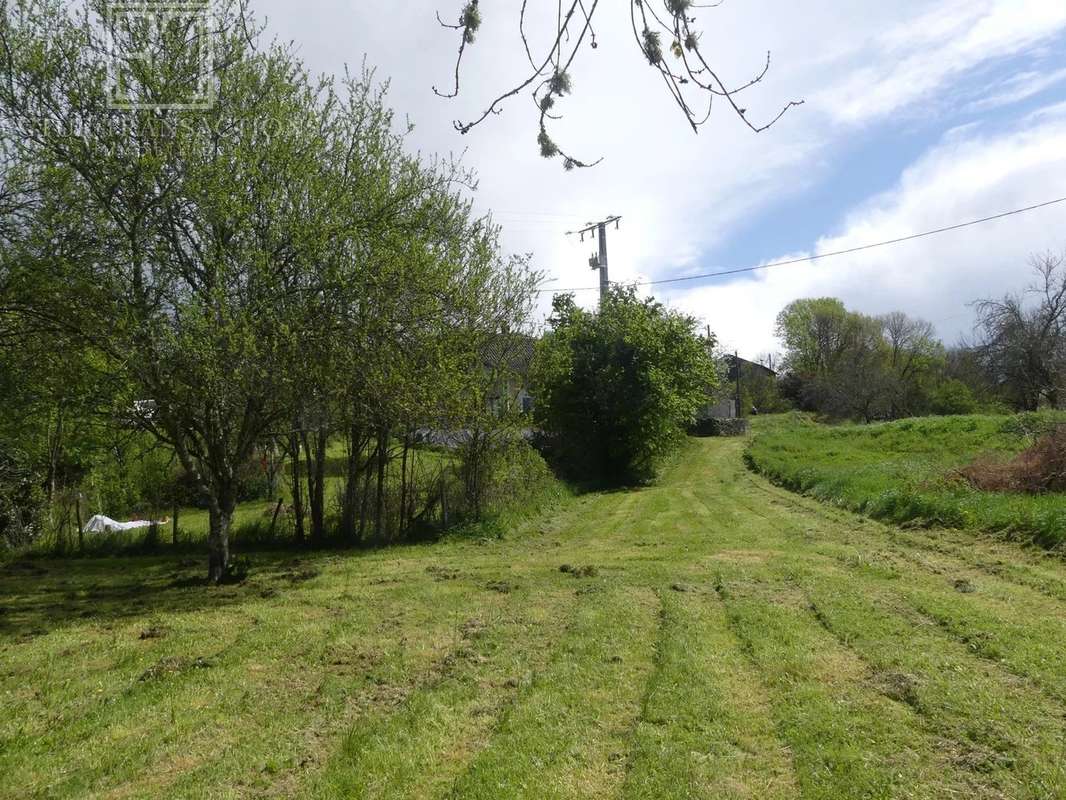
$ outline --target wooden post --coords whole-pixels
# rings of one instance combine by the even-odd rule
[[[79,491],[76,496],[75,501],[76,517],[78,529],[78,534],[79,552],[84,554],[84,537],[83,524],[81,510],[82,493]]]
[[[172,528],[172,544],[177,547],[178,541],[178,531],[179,509],[178,503],[175,501],[173,505]]]

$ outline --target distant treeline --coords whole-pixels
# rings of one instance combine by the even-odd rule
[[[964,414],[979,411],[1034,411],[1041,407],[1060,408],[1066,383],[1066,270],[1063,257],[1048,254],[1030,259],[1036,279],[1025,291],[1001,298],[976,300],[977,323],[974,340],[946,347],[937,339],[933,324],[898,312],[876,317],[850,311],[836,298],[799,299],[790,304],[779,314],[776,331],[786,349],[779,382],[762,404],[771,407],[783,400],[797,408],[833,417],[868,421],[934,414]]]

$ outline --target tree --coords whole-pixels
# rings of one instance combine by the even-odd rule
[[[801,407],[833,416],[858,418],[867,421],[880,418],[896,418],[928,412],[930,391],[944,369],[945,355],[930,323],[896,312],[879,317],[872,317],[848,311],[840,300],[833,298],[799,299],[787,306],[778,317],[777,333],[787,348],[783,367],[789,372],[783,385]]]
[[[532,383],[537,402],[534,415],[538,424],[554,437],[563,465],[583,481],[606,481],[614,484],[650,481],[663,460],[677,444],[717,380],[716,371],[693,318],[669,310],[652,299],[638,299],[634,288],[614,288],[605,296],[598,314],[581,309],[570,294],[555,297],[549,331],[536,346]]]
[[[177,118],[160,111],[116,111],[109,107],[104,33],[51,0],[40,0],[6,12],[2,37],[9,77],[0,90],[0,113],[21,138],[16,157],[36,181],[39,209],[19,242],[22,278],[48,282],[46,293],[23,293],[25,311],[99,353],[130,388],[125,406],[142,408],[141,425],[172,447],[209,502],[209,579],[221,581],[229,560],[229,526],[237,499],[238,471],[262,436],[285,415],[294,386],[294,330],[302,329],[313,313],[318,261],[327,251],[329,226],[321,184],[329,131],[329,89],[317,89],[283,49],[254,53],[235,4],[223,5],[214,35],[216,58],[211,76],[219,100],[209,109]],[[132,24],[114,31],[132,52],[172,50],[193,33],[190,22],[175,19],[161,26]],[[182,59],[160,59],[158,74],[140,76],[141,97],[166,103],[187,77]],[[72,243],[63,254],[50,244],[56,240]],[[102,4],[90,3],[90,9],[107,18]]]
[[[1038,276],[1037,281],[1021,294],[1008,295],[1000,299],[985,299],[977,302],[978,326],[981,338],[975,349],[984,369],[1006,400],[1021,410],[1036,410],[1042,402],[1058,408],[1062,401],[1066,369],[1066,268],[1066,256],[1048,253],[1030,258],[1030,265]]]
[[[896,311],[879,318],[887,351],[887,361],[889,401],[889,415],[893,418],[912,416],[927,412],[931,390],[944,369],[946,354],[943,346],[936,337],[934,325],[924,320],[911,318],[902,312]]]
[[[252,21],[235,1],[220,3],[210,32],[167,12],[159,25],[112,21],[102,0],[91,2],[82,19],[57,0],[32,0],[4,11],[0,51],[8,69],[0,88],[0,130],[11,142],[0,201],[14,209],[3,221],[3,320],[32,323],[50,343],[67,342],[104,376],[112,406],[174,451],[210,507],[209,579],[222,580],[229,562],[229,531],[242,469],[258,448],[285,440],[294,459],[293,504],[306,495],[313,542],[324,538],[328,509],[324,486],[327,439],[340,430],[350,435],[349,479],[342,502],[342,520],[351,534],[356,507],[380,539],[388,534],[387,473],[399,437],[406,455],[409,430],[426,418],[459,424],[480,402],[479,346],[486,337],[526,323],[537,278],[525,259],[501,260],[496,227],[475,215],[463,191],[474,179],[460,164],[409,156],[372,73],[346,77],[339,90],[331,80],[312,80],[298,61],[282,46],[258,50]],[[119,63],[123,93],[145,104],[135,109],[114,108],[106,60],[116,52],[156,54],[150,63],[138,56]],[[193,113],[174,112],[167,101],[204,78],[215,101]],[[211,36],[214,56],[209,75],[198,75],[182,49],[203,35]],[[89,18],[98,12],[117,46]]]
[[[745,83],[733,86],[722,79],[706,58],[694,10],[713,7],[686,0],[629,0],[630,22],[636,46],[642,59],[661,76],[668,91],[694,133],[710,119],[716,98],[721,101],[755,133],[764,131],[802,101],[793,101],[785,105],[776,116],[764,123],[752,123],[739,95],[764,79],[770,69],[770,52],[760,71]],[[494,99],[479,116],[468,122],[456,121],[454,126],[462,135],[501,110],[506,101],[529,89],[538,117],[538,147],[545,158],[562,157],[565,169],[593,166],[599,161],[587,162],[568,154],[552,139],[547,128],[549,121],[558,120],[558,104],[571,94],[573,88],[572,69],[577,55],[586,47],[594,52],[598,46],[593,22],[600,0],[569,0],[558,5],[553,36],[542,49],[532,45],[526,31],[527,2],[523,2],[518,21],[519,34],[530,68],[528,75]],[[460,92],[462,62],[468,47],[474,45],[482,23],[482,8],[477,0],[466,0],[455,24],[436,17],[442,27],[459,32],[459,46],[454,71],[454,88],[443,92],[434,87],[437,96],[454,99]]]

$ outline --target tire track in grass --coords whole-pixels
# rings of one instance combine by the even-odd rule
[[[1038,592],[999,581],[994,577],[970,570],[933,572],[898,569],[884,552],[863,557],[856,548],[849,548],[838,553],[837,561],[844,569],[881,586],[901,603],[905,603],[924,618],[940,626],[948,636],[967,647],[971,652],[1032,683],[1060,703],[1066,702],[1066,618],[1058,614],[1053,602]]]
[[[557,621],[570,617],[577,600],[569,587],[539,593],[534,604],[526,593],[518,593],[482,628],[467,624],[462,645],[437,666],[436,677],[414,692],[392,713],[382,712],[355,725],[322,774],[307,783],[302,796],[318,798],[365,798],[432,797],[441,795],[488,740],[494,726],[546,662],[552,640],[558,638]]]
[[[757,475],[749,475],[751,485],[763,493],[779,500],[797,513],[813,514],[852,526],[853,532],[877,537],[900,546],[915,563],[921,563],[915,550],[937,558],[953,558],[956,563],[998,578],[1011,585],[1025,587],[1056,601],[1066,601],[1066,563],[1060,557],[997,538],[977,531],[963,531],[948,529],[901,528],[841,509],[774,485]]]
[[[300,782],[315,774],[353,720],[394,709],[423,685],[439,680],[445,663],[461,658],[469,643],[456,629],[467,619],[497,616],[504,599],[495,593],[478,596],[462,588],[470,578],[436,581],[425,571],[409,577],[411,585],[389,583],[364,586],[358,594],[343,593],[329,615],[333,622],[316,631],[299,630],[289,637],[298,650],[298,666],[293,672],[280,665],[266,672],[272,688],[266,703],[250,704],[236,692],[225,695],[219,703],[237,706],[232,716],[219,715],[219,730],[204,733],[205,742],[231,742],[216,757],[186,767],[167,784],[157,779],[156,769],[146,775],[152,785],[138,788],[134,795],[199,797],[218,771],[227,775],[232,795],[292,796]],[[288,716],[290,727],[278,729],[274,721],[301,704],[300,716]],[[258,646],[251,651],[262,658],[270,649]],[[260,673],[249,672],[245,686],[251,686]],[[253,760],[241,754],[248,749],[257,755]],[[401,618],[409,628],[405,633],[400,627]]]
[[[890,700],[867,684],[865,663],[814,620],[799,590],[763,571],[734,574],[723,581],[720,591],[729,623],[769,690],[771,708],[779,736],[790,746],[801,797],[822,800],[894,797],[922,798],[973,797],[956,775],[944,773],[934,742],[924,731],[912,710]]]
[[[601,590],[583,595],[584,601],[575,611],[572,629],[557,646],[546,669],[538,674],[504,715],[485,749],[477,756],[452,787],[449,797],[494,800],[505,798],[600,798],[613,794],[621,783],[626,749],[626,736],[639,712],[641,693],[651,671],[658,609],[657,597],[649,590],[600,584]]]
[[[656,669],[649,680],[639,720],[633,731],[629,762],[621,796],[627,800],[667,800],[671,798],[757,798],[763,800],[795,797],[797,789],[788,749],[776,734],[762,682],[752,669],[728,623],[723,608],[713,593],[661,591],[662,621],[657,649]]]
[[[940,737],[955,773],[966,776],[972,792],[1014,798],[1045,798],[1066,796],[1066,736],[1062,708],[1031,685],[978,658],[936,626],[917,619],[881,588],[866,583],[857,592],[854,576],[825,571],[798,578],[820,624],[840,642],[849,646],[876,671],[871,677],[886,695],[915,710],[928,731]]]

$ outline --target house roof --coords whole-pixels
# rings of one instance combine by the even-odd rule
[[[518,333],[498,334],[489,338],[482,349],[482,358],[485,365],[494,368],[503,367],[515,372],[523,373],[527,372],[532,362],[534,351],[535,339],[527,335]]]
[[[723,358],[729,369],[729,380],[735,380],[738,361],[741,368],[748,374],[757,373],[761,373],[771,377],[776,377],[777,373],[764,365],[759,363],[750,361],[731,354],[726,354]]]

